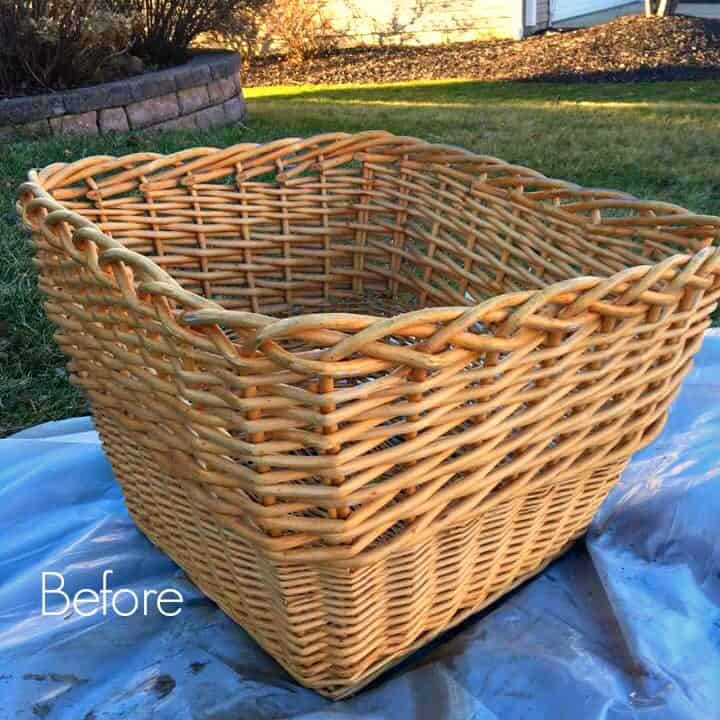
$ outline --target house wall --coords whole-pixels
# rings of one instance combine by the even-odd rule
[[[644,14],[644,2],[637,0],[633,2],[621,2],[617,4],[611,0],[607,0],[600,10],[585,14],[564,18],[553,17],[554,24],[567,28],[585,27],[608,22],[621,15]],[[681,1],[678,6],[678,13],[686,15],[708,18],[720,19],[720,0],[710,3],[694,3]],[[548,0],[538,0],[539,4]],[[554,4],[559,0],[549,0]]]
[[[681,2],[678,9],[679,13],[713,19],[720,19],[720,3],[716,2],[712,3],[691,3]]]
[[[347,46],[367,44],[429,44],[466,41],[493,37],[518,38],[523,35],[522,0],[328,0],[325,4],[325,15],[330,20],[340,45]]]
[[[493,38],[519,38],[548,27],[581,27],[606,22],[620,15],[642,12],[643,6],[640,0],[321,0],[325,18],[329,21],[334,40],[341,46],[408,44],[406,45],[425,45]],[[715,4],[697,4],[681,3],[680,12],[710,17],[720,17],[720,0]],[[274,37],[261,34],[262,53],[282,52],[283,48]]]
[[[550,0],[550,21],[555,24],[560,21],[570,18],[574,18],[604,11],[630,4],[627,0]]]

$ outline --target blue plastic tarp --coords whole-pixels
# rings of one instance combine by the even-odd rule
[[[720,719],[720,334],[709,333],[661,437],[636,457],[595,519],[585,540],[519,590],[417,653],[352,698],[335,704],[296,684],[252,639],[195,589],[176,566],[142,536],[130,520],[89,418],[44,424],[0,442],[0,719],[107,720],[122,718],[164,720],[327,719],[456,719],[649,720]],[[42,572],[61,573],[69,597],[82,588],[101,589],[103,571],[111,568],[110,588],[127,588],[141,598],[144,590],[175,588],[185,597],[179,614],[168,618],[150,602],[147,612],[122,617],[115,613],[42,615]],[[63,610],[60,595],[47,599],[47,611]]]

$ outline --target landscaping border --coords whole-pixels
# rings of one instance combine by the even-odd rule
[[[240,56],[235,52],[199,52],[186,64],[125,79],[67,91],[0,100],[0,139],[67,134],[95,134],[116,131],[155,129],[184,129],[205,128],[236,122],[244,116],[245,110],[240,73]]]

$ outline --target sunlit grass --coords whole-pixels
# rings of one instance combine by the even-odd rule
[[[720,102],[720,82],[714,81],[609,83],[482,82],[460,79],[426,80],[379,84],[310,85],[312,84],[245,88],[245,97],[252,99],[285,98],[308,99],[312,96],[318,96],[328,100],[358,100],[385,99],[447,102],[464,98],[474,102],[502,101],[516,104],[534,100],[545,102],[608,101],[622,103],[657,103],[662,102],[685,103],[691,102],[714,103]]]
[[[480,83],[459,80],[347,86],[301,86],[253,88],[246,92],[250,113],[244,125],[205,131],[132,134],[85,138],[59,138],[8,145],[0,157],[0,429],[0,435],[44,420],[64,417],[84,411],[83,401],[63,376],[64,361],[52,342],[52,329],[44,319],[34,279],[29,246],[16,221],[12,207],[14,192],[29,168],[97,154],[121,155],[146,150],[170,152],[194,145],[225,146],[241,141],[262,142],[285,136],[302,136],[337,130],[352,132],[379,128],[463,147],[538,169],[548,175],[569,179],[587,186],[623,189],[641,197],[670,201],[703,213],[720,214],[720,82],[601,84]]]

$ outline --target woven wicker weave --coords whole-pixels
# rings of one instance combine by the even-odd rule
[[[48,316],[59,326],[57,341],[70,358],[71,379],[87,392],[103,442],[138,526],[186,570],[193,580],[301,682],[335,698],[355,690],[387,666],[541,569],[583,531],[634,451],[657,435],[720,295],[720,219],[614,192],[583,189],[489,157],[378,131],[157,154],[89,158],[32,172],[19,193],[19,210],[33,235]]]

